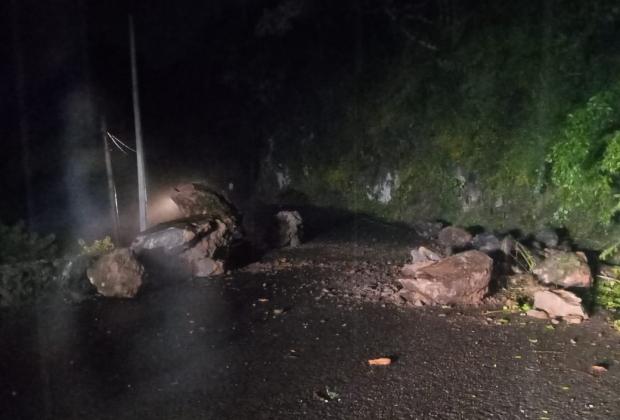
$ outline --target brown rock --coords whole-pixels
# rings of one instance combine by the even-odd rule
[[[463,248],[467,246],[471,243],[472,239],[472,235],[465,230],[459,227],[449,226],[442,229],[439,233],[438,238],[438,242],[443,246],[447,248]]]
[[[137,260],[131,250],[124,248],[120,248],[112,251],[102,256],[94,263],[93,267],[87,270],[87,275],[90,281],[101,295],[108,297],[132,298],[137,294],[142,284],[143,267]]]
[[[535,293],[534,298],[534,307],[544,311],[548,314],[550,318],[563,318],[570,322],[574,323],[576,316],[582,320],[587,319],[587,315],[584,310],[581,304],[581,299],[571,292],[564,290],[543,290]]]
[[[533,272],[543,284],[554,284],[565,288],[572,287],[590,287],[592,284],[592,277],[590,268],[588,264],[586,256],[581,252],[567,252],[555,250],[547,250],[547,257],[534,268]]]
[[[549,317],[548,315],[545,311],[534,309],[530,309],[532,310],[527,311],[527,315],[534,318],[541,319],[545,320],[550,318]]]
[[[398,279],[404,289],[401,293],[405,299],[415,304],[423,303],[429,305],[439,304],[443,305],[454,304],[476,304],[481,302],[483,297],[487,293],[492,270],[492,259],[481,251],[473,250],[457,254],[425,267],[417,268],[413,274],[414,278]]]
[[[204,216],[208,218],[217,218],[228,223],[237,223],[237,212],[234,207],[225,197],[203,183],[192,183],[182,184],[175,187],[171,195],[171,199],[175,202],[184,217],[197,216],[197,215]]]

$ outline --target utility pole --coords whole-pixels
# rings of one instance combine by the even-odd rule
[[[140,231],[146,230],[147,224],[147,202],[146,179],[144,157],[142,137],[142,131],[139,102],[138,81],[136,51],[133,18],[129,15],[130,58],[131,64],[132,88],[133,108],[134,118],[136,151],[137,159],[138,193],[139,205],[139,221]]]
[[[107,128],[105,118],[102,118],[101,123],[101,132],[103,143],[107,180],[110,211],[110,218],[112,223],[113,233],[113,239],[115,244],[119,244],[119,216],[117,195],[112,166],[109,143],[107,136]]]

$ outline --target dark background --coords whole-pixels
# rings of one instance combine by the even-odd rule
[[[567,166],[580,166],[594,178],[609,141],[606,132],[615,129],[620,113],[616,108],[605,132],[594,135],[586,158],[571,157],[570,139],[565,136],[570,114],[587,108],[588,98],[607,92],[615,96],[620,65],[620,9],[615,1],[539,0],[512,1],[402,0],[274,0],[166,1],[12,0],[0,4],[0,55],[6,64],[0,67],[0,135],[2,151],[0,222],[26,221],[37,231],[94,238],[110,232],[100,125],[104,118],[110,131],[130,145],[134,145],[127,15],[135,19],[145,151],[151,202],[157,207],[171,186],[186,180],[204,179],[223,191],[244,211],[269,202],[288,188],[311,204],[334,205],[402,222],[440,218],[454,223],[530,231],[549,225],[568,228],[575,237],[603,237],[612,231],[598,221],[597,208],[613,208],[619,182],[597,179],[609,191],[603,201],[593,188],[587,203],[571,209],[575,197],[564,194],[562,182],[552,178],[550,159],[555,146],[565,144]],[[137,218],[135,156],[112,151],[124,231],[134,232]],[[385,186],[392,188],[388,203],[378,200]],[[282,188],[277,178],[285,175],[288,185]],[[587,175],[579,187],[588,194]]]
[[[179,180],[209,177],[221,186],[234,181],[238,196],[249,197],[258,176],[258,163],[270,130],[284,119],[294,118],[318,108],[317,90],[352,88],[350,75],[359,70],[361,53],[356,45],[362,2],[301,1],[292,3],[289,20],[277,1],[151,1],[145,2],[66,0],[16,0],[3,3],[2,52],[8,66],[2,66],[0,84],[3,156],[1,187],[4,202],[0,209],[0,220],[11,222],[28,218],[27,179],[30,173],[32,209],[30,222],[34,228],[45,231],[66,229],[69,225],[78,232],[106,212],[105,177],[99,124],[104,117],[110,131],[130,145],[134,145],[127,16],[131,12],[135,18],[145,148],[151,189],[165,188]],[[113,156],[125,223],[132,226],[130,209],[135,207],[134,157],[114,151]],[[389,57],[391,45],[385,42],[387,17],[370,12],[365,19],[371,19],[369,42],[382,44],[373,62]],[[20,140],[20,115],[30,147],[30,156],[25,158]],[[336,103],[331,103],[334,113],[339,112]],[[18,105],[22,94],[23,109]]]

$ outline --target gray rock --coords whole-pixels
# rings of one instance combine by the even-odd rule
[[[592,286],[592,277],[590,268],[588,264],[586,256],[581,252],[567,252],[555,250],[546,250],[547,257],[544,260],[536,265],[533,272],[542,284],[552,284],[566,288],[571,287],[581,287],[586,288]]]
[[[293,247],[300,246],[303,234],[303,222],[300,214],[296,211],[280,211],[275,215],[276,223],[276,233],[275,242],[277,247],[284,247],[288,246]]]
[[[547,248],[554,248],[558,246],[559,242],[559,237],[557,233],[554,229],[546,228],[539,231],[534,235],[534,239],[542,244]]]
[[[452,249],[458,249],[466,247],[471,243],[472,239],[472,235],[464,229],[459,227],[449,226],[444,228],[439,232],[438,237],[438,242],[444,247]]]
[[[99,257],[92,267],[87,270],[87,275],[90,281],[100,294],[107,297],[131,298],[135,297],[143,283],[143,278],[144,268],[136,258],[131,250],[126,248],[120,248],[112,251]]]
[[[429,266],[441,260],[441,256],[427,248],[421,246],[411,251],[412,261],[410,264],[406,264],[401,270],[404,275],[414,277],[419,269]]]
[[[534,298],[534,308],[543,311],[551,318],[565,318],[570,323],[574,323],[578,320],[582,320],[587,319],[587,315],[584,310],[581,304],[581,299],[571,292],[564,290],[543,290],[535,293]]]
[[[192,240],[199,234],[209,229],[209,222],[201,221],[192,222],[187,220],[177,220],[154,226],[154,227],[148,230],[139,234],[134,240],[131,245],[132,250],[139,254],[146,250],[162,249],[169,254],[177,254],[189,247]]]
[[[433,261],[439,261],[442,257],[437,253],[423,246],[419,246],[421,247],[416,248],[411,251],[412,262],[413,264],[422,262]]]
[[[233,241],[234,234],[228,223],[216,218],[208,218],[200,216],[160,224],[142,233],[133,241],[131,249],[139,255],[151,250],[160,249],[168,255],[177,257],[179,262],[186,267],[193,276],[204,277],[223,273],[225,264]]]
[[[472,240],[472,245],[474,248],[486,253],[490,253],[501,250],[502,244],[498,238],[494,235],[490,233],[480,233],[475,236]]]
[[[412,272],[404,270],[403,274],[412,277],[399,279],[402,286],[401,296],[412,304],[438,305],[451,304],[479,304],[487,293],[491,277],[493,262],[489,256],[477,250],[471,250],[454,255],[420,268]]]

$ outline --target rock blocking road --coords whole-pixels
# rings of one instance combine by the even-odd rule
[[[597,315],[580,325],[556,325],[522,316],[485,313],[484,309],[404,308],[391,305],[388,299],[366,299],[362,297],[388,276],[396,276],[417,238],[396,228],[358,221],[292,249],[284,249],[264,257],[263,261],[226,277],[193,280],[176,278],[175,273],[158,270],[156,281],[134,300],[93,298],[76,305],[51,301],[36,308],[0,312],[0,417],[8,419],[303,419],[500,418],[601,419],[620,418],[620,337]],[[390,365],[369,365],[369,359],[390,358]],[[592,365],[606,366],[603,374],[592,375]]]

